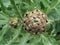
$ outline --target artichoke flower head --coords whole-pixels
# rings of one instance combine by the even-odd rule
[[[33,34],[38,34],[45,31],[47,20],[46,15],[42,12],[39,10],[34,10],[26,13],[24,18],[23,21],[24,29],[29,32]]]

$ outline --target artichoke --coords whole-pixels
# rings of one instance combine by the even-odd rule
[[[27,12],[26,13],[24,18],[23,19],[23,23],[24,29],[28,32],[32,34],[38,34],[44,32],[46,28],[47,22],[47,17],[44,13],[39,10],[35,9],[35,10]]]
[[[14,17],[10,19],[9,25],[14,28],[16,28],[18,26],[19,20],[20,19]]]

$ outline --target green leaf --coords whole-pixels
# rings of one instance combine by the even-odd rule
[[[60,15],[60,3],[58,3],[55,8],[54,8],[58,15]]]
[[[60,25],[59,26],[60,22],[60,14],[59,16],[55,10],[53,10],[47,15],[50,20],[51,20],[50,23],[52,23],[53,26],[55,22],[55,31],[58,32],[60,28],[59,29]]]
[[[52,0],[50,4],[50,7],[54,7],[58,2],[58,0]]]
[[[13,44],[11,43],[15,41],[14,40],[18,37],[22,27],[21,23],[20,25],[21,27],[17,29],[16,28],[12,39],[10,39],[6,45],[10,45]]]
[[[11,3],[16,12],[17,15],[16,16],[21,18],[22,20],[22,15],[20,15],[20,13],[15,4],[15,1],[14,0],[10,0]]]
[[[8,24],[8,20],[0,20],[0,25]]]
[[[26,33],[20,41],[22,41],[18,44],[21,45],[26,45],[26,41],[29,39],[30,35],[30,34],[27,33],[27,35]]]
[[[42,41],[44,45],[59,45],[55,42],[57,41],[53,38],[54,39],[50,38],[49,38],[45,36],[42,34],[41,35]]]
[[[4,35],[7,31],[9,29],[8,25],[5,25],[0,33],[0,42],[2,40]]]
[[[50,7],[49,4],[47,0],[41,0],[45,7]]]

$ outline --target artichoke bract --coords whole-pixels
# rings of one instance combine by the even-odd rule
[[[35,9],[35,10],[27,12],[26,13],[24,18],[23,19],[23,23],[24,29],[32,34],[38,34],[44,32],[46,28],[47,23],[47,19],[45,14],[39,10]]]

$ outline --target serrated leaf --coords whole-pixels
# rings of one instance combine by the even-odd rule
[[[41,0],[45,7],[50,7],[49,4],[47,0]]]
[[[8,24],[8,20],[0,20],[0,25]]]
[[[50,39],[42,34],[41,34],[42,41],[44,45],[59,45],[56,43],[56,40],[52,39],[51,37]],[[54,41],[55,41],[55,42]],[[54,43],[53,42],[54,42]],[[55,43],[56,43],[56,44]]]
[[[5,25],[0,33],[0,42],[2,40],[4,35],[7,31],[9,29],[8,25]]]
[[[50,7],[54,7],[58,2],[58,0],[52,0],[50,6]]]
[[[56,32],[59,31],[60,27],[59,29],[60,25],[59,26],[60,22],[60,14],[59,16],[55,10],[53,10],[47,15],[50,20],[53,20],[49,23],[52,23],[54,25],[52,22],[55,22],[56,26],[55,24],[55,29]]]
[[[20,15],[20,13],[17,7],[16,6],[15,1],[14,0],[10,0],[10,1],[12,5],[15,10],[16,14],[16,16],[21,18],[22,20],[22,15]]]
[[[55,8],[55,10],[59,16],[60,14],[60,3],[58,3]]]
[[[14,35],[12,39],[7,42],[8,43],[4,45],[10,45],[13,44],[11,43],[15,41],[14,40],[18,37],[22,27],[21,23],[20,25],[21,27],[17,29],[15,29]]]

